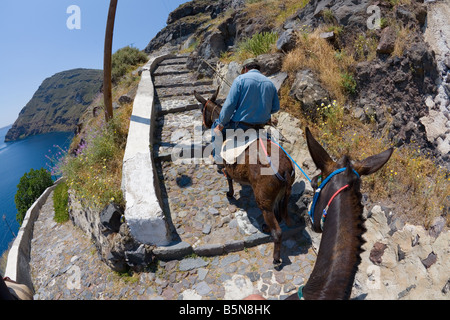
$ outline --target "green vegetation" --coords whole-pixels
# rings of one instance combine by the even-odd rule
[[[143,52],[138,49],[128,46],[123,48],[122,48],[115,52],[112,56],[112,82],[116,84],[123,76],[129,72],[138,65],[144,63],[148,62],[148,56]]]
[[[264,33],[259,33],[252,36],[252,38],[246,40],[238,44],[238,51],[236,54],[239,60],[244,60],[248,58],[255,57],[262,54],[269,53],[275,49],[275,45],[279,35],[275,32],[262,32]]]
[[[67,186],[85,206],[101,211],[109,202],[113,201],[119,205],[125,206],[123,195],[121,190],[122,170],[122,163],[125,150],[132,108],[132,103],[124,105],[115,111],[113,119],[105,124],[103,112],[97,112],[96,116],[92,116],[92,109],[103,109],[102,99],[96,99],[80,120],[85,124],[82,133],[74,137],[69,151],[58,165],[61,174],[66,180]],[[140,78],[130,73],[139,65],[149,60],[147,56],[136,48],[126,47],[117,51],[113,56],[113,76],[115,84],[113,91],[113,101],[117,101],[120,96],[136,90]],[[61,201],[61,208],[63,202],[66,202],[64,192]]]
[[[53,198],[53,203],[55,215],[54,216],[54,221],[58,223],[63,223],[69,220],[68,203],[68,192],[69,188],[66,182],[60,182],[54,191]]]
[[[132,103],[127,106],[123,107],[116,112],[113,119],[105,124],[102,116],[97,117],[90,125],[90,129],[85,138],[86,143],[79,146],[76,156],[67,155],[61,166],[62,173],[67,179],[67,184],[85,204],[92,208],[101,209],[113,200],[120,205],[124,205],[123,195],[121,189],[121,182],[122,162],[128,133],[129,121],[131,115]]]
[[[345,73],[341,73],[342,82],[342,86],[347,94],[352,95],[353,95],[356,93],[356,89],[357,85],[356,81],[352,75],[346,72]]]
[[[42,194],[47,188],[53,185],[53,181],[51,177],[51,173],[43,168],[39,170],[30,169],[30,172],[24,174],[20,180],[19,184],[17,186],[17,192],[15,196],[15,202],[18,213],[17,212],[16,218],[17,222],[21,225],[25,217],[27,211],[32,205]]]

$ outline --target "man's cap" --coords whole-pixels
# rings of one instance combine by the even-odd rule
[[[242,68],[243,68],[254,65],[259,66],[260,66],[260,65],[259,61],[255,58],[251,58],[246,60],[245,60],[242,66]]]

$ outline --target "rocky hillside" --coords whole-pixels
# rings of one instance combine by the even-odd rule
[[[84,69],[76,69],[58,73],[43,82],[32,98],[20,113],[18,118],[7,134],[5,140],[12,141],[25,138],[28,136],[45,133],[62,131],[66,132],[73,131],[78,123],[79,118],[94,99],[101,89],[103,81],[103,72],[100,70]]]
[[[212,76],[214,72],[204,61],[214,65],[223,58],[239,50],[239,44],[255,34],[265,32],[276,32],[279,38],[277,45],[279,57],[278,68],[271,72],[280,71],[283,58],[296,47],[298,33],[322,31],[321,36],[328,40],[338,54],[344,57],[349,54],[353,59],[347,70],[352,88],[346,98],[347,108],[364,122],[376,121],[376,132],[386,134],[396,147],[411,143],[431,154],[438,164],[446,166],[450,163],[450,122],[448,116],[449,95],[446,59],[449,54],[444,51],[442,57],[436,57],[435,49],[424,38],[429,7],[421,1],[379,1],[369,0],[353,1],[347,0],[263,1],[227,0],[209,1],[195,0],[182,5],[169,15],[167,26],[150,42],[145,51],[149,53],[156,50],[168,50],[175,45],[187,50],[192,50],[190,67],[199,71],[199,76]],[[376,21],[370,16],[376,11],[367,11],[370,5],[377,7],[380,17],[378,26],[368,28],[368,23]],[[319,85],[329,93],[329,97],[336,98],[335,93],[318,79]],[[301,98],[294,94],[294,98],[302,103]],[[323,101],[314,101],[319,105]]]

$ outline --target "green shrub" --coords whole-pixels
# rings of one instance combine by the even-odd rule
[[[67,221],[69,220],[68,205],[68,188],[69,190],[67,183],[63,182],[62,182],[55,188],[53,196],[53,205],[55,214],[54,217],[54,221],[58,223],[62,223]]]
[[[238,55],[244,59],[247,58],[271,52],[272,48],[276,43],[278,39],[278,34],[275,32],[264,32],[262,33],[254,34],[249,40],[244,41],[239,44],[239,51]]]
[[[128,46],[118,50],[112,56],[112,82],[117,83],[121,77],[122,77],[127,73],[134,67],[140,64],[148,62],[148,56],[143,52],[136,48]]]
[[[127,120],[131,116],[132,104],[126,109],[121,109],[115,114],[113,119],[107,124],[102,123],[92,124],[92,131],[85,136],[86,142],[78,151],[76,156],[67,154],[60,167],[70,189],[74,191],[78,198],[82,200],[88,207],[100,210],[111,201],[120,205],[124,205],[123,195],[121,189],[121,183],[123,159],[127,139],[128,129]]]
[[[341,74],[342,84],[343,89],[344,87],[345,92],[351,95],[355,94],[356,92],[357,83],[353,76],[351,74],[347,73],[343,73]]]
[[[15,196],[15,202],[18,213],[17,212],[16,218],[17,222],[21,225],[25,216],[27,211],[32,205],[42,194],[47,188],[53,185],[53,181],[51,175],[51,173],[43,168],[39,170],[30,169],[30,172],[24,174],[20,180],[19,184],[17,186],[17,192]]]

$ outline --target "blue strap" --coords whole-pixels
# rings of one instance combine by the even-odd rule
[[[303,294],[304,285],[303,285],[299,287],[297,294],[299,299],[301,300],[305,300]]]
[[[311,180],[308,176],[301,168],[292,158],[286,151],[282,146],[275,141],[274,141],[272,137],[272,142],[275,144],[285,152],[285,153],[289,158],[297,167],[308,180],[311,184]]]
[[[321,187],[317,188],[317,189],[314,195],[312,204],[309,212],[308,213],[311,219],[313,224],[314,224],[314,214],[315,206],[318,200],[321,191],[330,180],[336,175],[344,172],[347,168],[342,168],[335,171],[331,174],[321,183]],[[360,175],[353,169],[352,169],[355,174],[356,174],[359,179]]]

